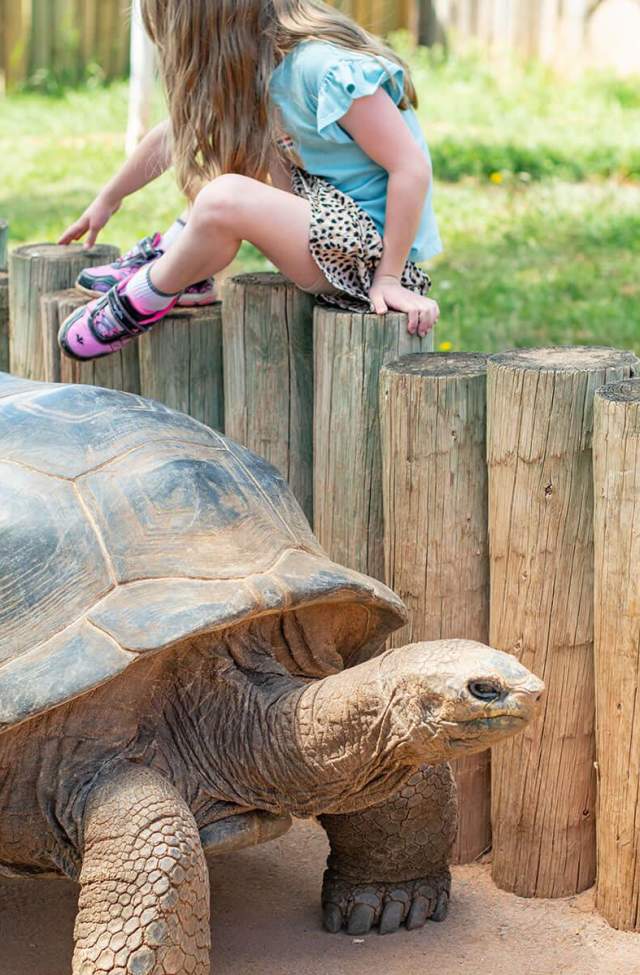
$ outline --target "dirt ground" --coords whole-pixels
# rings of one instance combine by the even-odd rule
[[[212,865],[214,961],[214,975],[361,975],[475,975],[479,970],[487,975],[640,975],[640,935],[616,933],[591,911],[592,893],[561,901],[523,900],[497,890],[491,882],[488,865],[454,868],[454,897],[449,918],[442,924],[429,923],[422,931],[382,937],[373,934],[365,938],[325,934],[319,923],[318,896],[326,850],[325,834],[313,823],[298,824],[286,837],[265,846],[222,858]],[[76,890],[73,884],[61,881],[0,881],[0,975],[69,975]]]

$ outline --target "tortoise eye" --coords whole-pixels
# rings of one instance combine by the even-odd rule
[[[502,687],[496,683],[485,681],[471,681],[468,685],[468,690],[472,696],[481,701],[490,702],[498,700],[502,695]]]

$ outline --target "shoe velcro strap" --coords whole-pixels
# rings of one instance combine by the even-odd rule
[[[132,315],[125,306],[121,296],[116,288],[112,288],[107,295],[109,305],[114,317],[125,333],[134,336],[148,331],[150,327],[142,323]]]
[[[148,260],[152,260],[155,258],[160,256],[162,252],[153,244],[154,237],[149,236],[141,240],[138,245],[141,254]]]

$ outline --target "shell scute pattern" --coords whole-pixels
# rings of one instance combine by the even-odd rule
[[[264,613],[276,614],[323,602],[360,604],[370,608],[370,622],[361,639],[363,647],[405,621],[402,603],[383,586],[333,564],[319,546],[282,475],[262,459],[188,417],[139,396],[93,387],[35,383],[0,374],[0,504],[4,557],[0,578],[0,731],[85,692],[124,671],[139,653],[158,651],[196,634],[224,629]]]

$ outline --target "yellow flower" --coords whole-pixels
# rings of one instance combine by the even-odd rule
[[[451,341],[441,341],[438,346],[438,350],[444,352],[452,350],[453,345]]]
[[[491,173],[489,178],[491,182],[497,185],[501,184],[503,181],[503,175],[500,171],[496,171]]]

